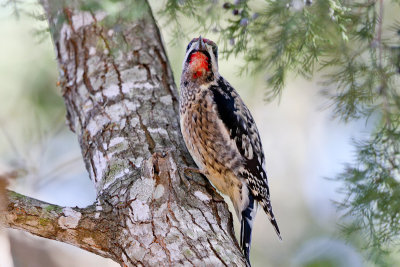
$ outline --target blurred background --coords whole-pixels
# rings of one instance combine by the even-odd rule
[[[264,102],[265,86],[265,77],[261,75],[238,75],[238,68],[243,63],[240,58],[221,59],[219,63],[220,72],[238,91],[251,111],[259,128],[265,152],[273,206],[284,240],[279,241],[265,214],[260,210],[255,221],[251,259],[254,266],[373,266],[364,260],[361,253],[353,242],[343,240],[337,230],[340,217],[333,202],[343,197],[336,191],[341,185],[330,179],[343,170],[343,163],[352,162],[353,154],[351,139],[366,136],[370,130],[369,126],[363,121],[346,124],[333,120],[331,111],[327,106],[327,100],[319,94],[318,77],[311,81],[293,77],[288,78],[287,86],[281,98],[269,103]],[[65,109],[57,82],[57,66],[50,36],[46,31],[46,22],[40,20],[41,6],[28,2],[23,5],[33,16],[25,14],[14,14],[15,10],[9,5],[0,7],[0,110],[0,173],[15,172],[18,178],[10,181],[9,189],[58,205],[85,207],[95,201],[95,192],[82,161],[77,138],[65,125]],[[117,266],[114,262],[65,244],[36,237],[18,230],[0,229],[0,266],[10,266],[12,260],[15,267]],[[167,28],[160,27],[176,80],[179,85],[182,61],[189,38],[177,41]],[[193,32],[190,37],[197,37],[202,32]],[[216,36],[209,35],[205,37],[216,40]],[[240,225],[235,220],[235,230]],[[152,5],[160,5],[155,1],[151,1]]]

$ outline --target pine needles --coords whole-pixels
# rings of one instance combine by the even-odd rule
[[[285,86],[287,74],[294,73],[305,78],[311,78],[316,72],[323,73],[322,92],[329,100],[333,108],[334,117],[346,122],[355,119],[376,118],[375,128],[367,140],[355,141],[356,155],[356,164],[347,165],[345,171],[336,177],[343,183],[342,192],[347,198],[337,206],[353,221],[342,229],[348,238],[353,230],[362,234],[367,242],[366,248],[372,260],[383,265],[386,261],[380,256],[389,254],[400,238],[400,95],[400,22],[385,16],[385,8],[400,10],[400,1],[392,1],[385,4],[383,0],[373,1],[320,0],[314,1],[286,0],[277,1],[271,0],[259,1],[239,0],[223,3],[212,1],[167,0],[167,9],[161,13],[167,17],[186,16],[196,19],[206,31],[212,30],[218,32],[220,37],[219,44],[223,44],[221,51],[225,57],[242,55],[246,63],[240,71],[262,72],[268,75],[266,96],[270,100],[280,96]]]

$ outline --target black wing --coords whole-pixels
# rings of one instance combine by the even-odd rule
[[[241,172],[242,177],[246,179],[250,190],[255,199],[262,205],[278,235],[280,237],[279,229],[273,214],[270,202],[270,194],[268,185],[266,172],[264,168],[264,161],[265,161],[260,138],[255,122],[250,112],[238,94],[230,84],[222,77],[219,77],[217,86],[211,86],[210,90],[212,91],[214,100],[218,110],[218,115],[225,125],[229,130],[230,137],[234,140],[238,149],[244,160],[244,168]]]
[[[230,136],[235,142],[239,152],[245,160],[246,170],[258,177],[263,181],[267,180],[266,174],[263,168],[264,162],[264,156],[258,131],[253,118],[248,109],[238,94],[230,84],[221,77],[218,79],[218,85],[210,88],[213,94],[213,98],[216,104],[218,111],[218,115],[228,129]]]

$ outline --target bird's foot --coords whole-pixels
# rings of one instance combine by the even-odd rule
[[[190,174],[193,173],[204,174],[201,170],[197,168],[189,167],[185,166],[183,170],[184,170],[184,172],[186,175],[190,173]]]
[[[190,167],[186,166],[181,166],[180,165],[179,170],[181,174],[180,176],[182,181],[186,186],[186,187],[190,188],[190,183],[187,181],[189,180],[193,180],[192,174],[194,173],[203,174],[204,176],[204,172],[197,168]]]

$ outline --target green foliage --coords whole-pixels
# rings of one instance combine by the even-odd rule
[[[395,21],[385,16],[385,12],[394,9],[400,11],[400,1],[385,1],[357,0],[353,1],[343,0],[238,0],[222,3],[216,0],[165,0],[159,13],[163,14],[160,23],[173,29],[173,41],[180,42],[187,32],[199,31],[218,34],[221,55],[227,58],[231,56],[242,56],[246,63],[239,71],[261,72],[267,75],[266,99],[271,100],[281,96],[288,74],[292,73],[308,79],[320,72],[323,76],[323,93],[329,100],[335,117],[344,121],[373,118],[375,128],[367,140],[355,141],[356,155],[355,163],[346,165],[345,171],[338,175],[337,179],[343,185],[341,191],[347,197],[337,205],[345,213],[342,231],[347,237],[364,236],[361,245],[369,252],[368,257],[380,265],[391,265],[388,255],[394,250],[400,236],[400,141],[400,21]],[[94,12],[99,9],[107,10],[109,15],[102,23],[113,25],[116,32],[121,30],[119,21],[142,19],[148,7],[144,0],[142,5],[134,4],[129,0],[110,0],[106,1],[88,0],[77,2],[83,11]],[[49,80],[33,83],[40,91],[32,91],[31,99],[39,109],[55,111],[60,105],[55,94],[48,94]],[[24,11],[18,7],[20,0],[8,0],[5,4],[13,7],[17,16]],[[329,262],[311,263],[309,266],[327,266]],[[36,31],[39,37],[48,32],[46,28]],[[43,19],[43,15],[34,13],[29,15],[39,20]],[[66,18],[62,17],[53,27],[61,25]],[[182,24],[183,19],[192,23]]]
[[[365,235],[367,242],[367,246],[370,250],[370,257],[375,260],[390,252],[400,235],[400,186],[399,188],[400,176],[399,168],[400,162],[400,114],[395,114],[390,119],[390,123],[383,117],[383,126],[378,128],[377,132],[372,134],[368,140],[356,142],[357,158],[357,163],[352,165],[347,165],[344,172],[337,176],[339,180],[344,181],[344,185],[342,191],[346,196],[347,200],[338,206],[344,210],[355,220],[349,225],[344,227],[344,231],[349,234],[355,231],[360,231]]]
[[[160,17],[165,20],[159,22],[164,26],[172,25],[172,30],[171,34],[175,45],[186,36],[185,32],[193,32],[193,28],[202,28],[205,32],[211,31],[216,29],[214,23],[218,22],[221,14],[221,9],[220,9],[217,1],[201,0],[169,0],[164,4],[162,6],[162,10],[158,11],[164,16]],[[182,18],[187,18],[200,24],[198,25],[190,25],[193,27],[189,29],[188,25],[182,25]],[[207,17],[203,15],[207,13]]]
[[[240,71],[262,72],[268,75],[267,99],[270,100],[280,96],[289,72],[309,79],[317,72],[323,73],[322,92],[328,99],[335,117],[346,122],[353,119],[372,119],[376,126],[368,140],[354,142],[357,156],[354,164],[348,164],[345,171],[337,176],[337,180],[341,181],[343,194],[348,197],[338,205],[347,215],[351,222],[342,230],[349,238],[353,230],[364,236],[370,259],[383,265],[388,264],[384,258],[392,251],[400,235],[400,126],[400,22],[385,16],[385,10],[397,9],[398,15],[400,1],[389,2],[361,0],[354,1],[338,0],[325,0],[307,1],[285,0],[277,1],[271,0],[259,1],[239,0],[223,3],[214,1],[166,0],[166,9],[160,11],[169,23],[178,23],[178,18],[184,16],[196,20],[195,27],[203,32],[216,31],[219,35],[220,52],[226,57],[242,55],[246,63]],[[181,27],[175,27],[176,31],[182,31]],[[181,33],[175,36],[185,35]]]

